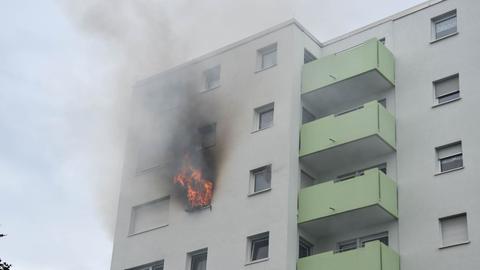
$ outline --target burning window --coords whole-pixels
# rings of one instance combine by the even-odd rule
[[[209,69],[204,72],[205,87],[205,91],[214,89],[220,86],[220,74],[221,68],[220,70],[220,65],[218,65],[214,67]]]
[[[249,262],[253,262],[265,259],[267,259],[269,255],[269,232],[265,232],[267,233],[264,233],[248,237],[249,249]]]
[[[180,168],[174,178],[174,182],[185,192],[188,203],[189,209],[202,208],[210,205],[213,195],[213,187],[214,189],[213,181],[205,176],[206,167],[202,157],[198,157],[198,153],[192,161],[191,155],[187,154],[185,155]]]
[[[274,114],[274,103],[270,103],[270,104],[265,105],[255,109],[255,130],[260,130],[268,128],[272,126],[273,126]]]
[[[250,171],[250,193],[253,194],[271,189],[271,165],[267,165]]]
[[[207,249],[203,249],[201,250],[189,253],[188,256],[188,257],[190,261],[190,270],[206,270],[207,268]]]

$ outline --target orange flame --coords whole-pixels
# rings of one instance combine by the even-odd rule
[[[178,184],[186,190],[186,194],[190,205],[190,207],[194,208],[198,207],[202,207],[210,205],[213,194],[213,182],[209,180],[203,178],[203,174],[201,170],[193,167],[190,161],[190,157],[186,155],[183,161],[183,165],[182,167],[174,178],[174,183]]]

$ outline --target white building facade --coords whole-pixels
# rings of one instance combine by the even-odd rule
[[[169,269],[182,270],[262,269],[283,270],[363,270],[478,269],[480,264],[480,208],[479,183],[474,168],[480,161],[480,125],[475,117],[480,110],[475,104],[480,98],[475,79],[480,73],[480,54],[472,44],[480,44],[479,18],[480,2],[463,0],[435,1],[425,3],[324,43],[319,42],[294,19],[141,82],[134,87],[135,102],[121,188],[111,270]],[[192,191],[174,181],[181,172],[186,173]],[[212,184],[212,197],[208,196],[208,183]],[[185,170],[185,162],[191,160],[192,166]]]

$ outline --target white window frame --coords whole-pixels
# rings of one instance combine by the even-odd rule
[[[161,198],[153,200],[140,204],[136,205],[131,208],[130,220],[129,225],[129,229],[128,236],[132,236],[150,231],[168,226],[169,224],[170,199],[170,196],[166,196]],[[158,225],[147,228],[145,228],[141,230],[136,230],[136,223],[135,225],[136,217],[136,212],[138,208],[156,203],[160,203],[162,202],[167,203],[168,205],[168,212],[166,213],[167,217],[166,216],[167,221]]]
[[[246,265],[250,264],[262,262],[269,260],[270,252],[270,236],[269,232],[266,232],[258,234],[247,237],[247,260]],[[267,257],[254,260],[253,261],[254,250],[254,244],[260,241],[264,241],[265,239],[268,241],[267,250]]]
[[[433,98],[434,102],[433,107],[435,107],[447,104],[461,99],[461,97],[460,76],[458,72],[454,74],[436,80],[432,82],[433,88]],[[455,89],[447,93],[437,97],[437,84],[438,84],[449,80],[457,78],[459,84],[458,89]],[[458,93],[458,97],[456,97],[452,99],[446,101],[440,102],[440,98],[443,97],[454,94],[455,94]]]
[[[258,72],[274,67],[278,64],[278,48],[277,43],[274,43],[257,50],[257,65],[256,72]],[[268,54],[270,54],[271,53],[275,53],[274,63],[269,65],[265,65],[264,61],[264,57]]]
[[[470,243],[469,232],[468,220],[468,216],[466,212],[461,212],[463,213],[460,213],[443,217],[442,217],[438,219],[439,223],[440,237],[440,245],[439,249],[442,249],[461,245],[468,244]],[[443,221],[460,217],[461,217],[463,216],[465,217],[466,235],[466,241],[461,241],[461,242],[445,244],[444,242],[445,240],[443,237]]]
[[[271,128],[274,126],[275,119],[275,115],[274,102],[271,102],[271,103],[258,107],[254,109],[254,111],[253,132],[264,130]],[[268,111],[272,111],[272,122],[270,126],[264,127],[260,127],[261,123],[261,116],[263,113],[270,112]]]
[[[440,146],[439,146],[435,148],[436,160],[436,168],[437,172],[436,175],[447,173],[463,169],[464,167],[464,157],[462,141],[460,140],[458,141],[457,141]],[[441,161],[448,158],[451,158],[458,155],[461,155],[462,159],[462,166],[457,167],[448,170],[442,171],[442,166]],[[440,151],[450,147],[456,147],[458,144],[460,148],[460,151],[454,152],[453,153],[449,155],[444,157],[440,157]]]
[[[251,196],[269,191],[273,188],[271,188],[272,182],[272,166],[273,165],[269,164],[257,168],[250,171],[249,192],[249,196]],[[256,180],[255,176],[260,172],[264,172],[266,175],[266,177],[269,177],[268,181],[271,185],[267,188],[255,191]]]
[[[217,65],[208,69],[203,72],[203,82],[204,80],[203,90],[200,92],[206,92],[220,87],[221,85],[221,65]],[[211,84],[209,79],[211,75],[218,76],[218,80],[216,80],[216,84],[210,85]]]
[[[455,9],[450,11],[449,11],[435,17],[431,19],[431,37],[432,43],[437,41],[442,40],[455,35],[458,34],[458,21],[457,10]],[[451,19],[452,18],[456,18],[455,27],[455,32],[446,35],[441,37],[437,37],[436,25],[447,20]]]

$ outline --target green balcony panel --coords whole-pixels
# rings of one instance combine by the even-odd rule
[[[302,161],[309,167],[319,173],[328,168],[332,168],[342,166],[346,164],[353,164],[357,161],[380,156],[395,151],[396,140],[395,135],[395,118],[380,104],[376,101],[372,101],[353,111],[339,115],[332,115],[304,124],[301,129],[299,155]]]
[[[380,214],[379,219],[388,216],[392,219],[397,218],[397,190],[395,182],[378,169],[374,168],[365,171],[363,175],[359,176],[343,181],[336,182],[332,181],[326,182],[305,188],[301,190],[299,196],[298,223],[304,223],[317,220],[319,224],[323,222],[322,219],[345,213],[355,215],[354,211],[358,209],[364,209],[368,207],[377,207],[379,211],[386,212]],[[369,218],[375,220],[377,217],[373,216]]]
[[[399,255],[393,250],[379,241],[367,242],[364,247],[353,250],[337,253],[332,251],[319,254],[302,258],[298,260],[297,267],[298,270],[400,270],[400,262]]]
[[[395,83],[395,62],[393,54],[380,42],[376,39],[370,39],[364,43],[347,50],[320,58],[304,65],[302,75],[302,99],[304,103],[316,113],[322,115],[344,104],[352,103],[356,100],[384,91],[393,87]]]

